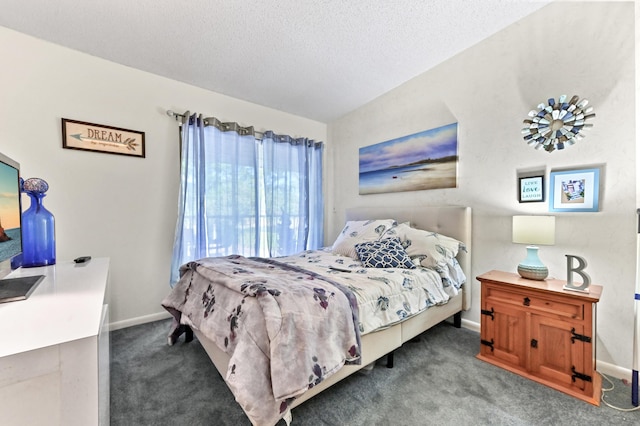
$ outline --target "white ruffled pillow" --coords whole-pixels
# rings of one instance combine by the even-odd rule
[[[460,250],[466,251],[466,246],[461,242],[453,238],[435,232],[411,228],[407,223],[401,223],[395,227],[384,237],[396,237],[400,239],[405,250],[414,261],[419,261],[420,265],[426,267],[446,266],[447,264],[451,264],[453,258],[455,258]]]
[[[343,229],[333,244],[331,249],[333,253],[348,256],[354,259],[359,260],[354,245],[365,242],[378,241],[384,233],[396,224],[395,220],[391,219],[384,219],[382,220],[348,221]]]

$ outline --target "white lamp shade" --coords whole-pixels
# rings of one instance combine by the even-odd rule
[[[512,240],[515,243],[537,245],[553,245],[555,242],[555,216],[513,216]]]

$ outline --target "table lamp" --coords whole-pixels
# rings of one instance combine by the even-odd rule
[[[527,244],[527,256],[518,266],[517,270],[521,277],[534,280],[544,280],[548,275],[548,268],[541,261],[538,255],[538,245],[553,245],[555,241],[555,216],[513,216],[512,226],[512,243]]]

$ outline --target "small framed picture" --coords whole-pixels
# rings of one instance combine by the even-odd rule
[[[549,211],[554,212],[595,212],[599,211],[599,179],[600,171],[597,167],[593,169],[587,169],[551,172],[550,177],[550,196]]]
[[[544,201],[544,176],[533,176],[531,177],[525,177],[519,178],[519,203],[532,202],[540,202]]]

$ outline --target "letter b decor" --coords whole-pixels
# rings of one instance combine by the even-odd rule
[[[587,263],[585,259],[579,256],[571,255],[565,255],[567,258],[567,280],[566,284],[563,288],[567,290],[577,291],[584,292],[589,292],[588,288],[591,283],[591,279],[589,275],[583,270],[587,267]],[[573,274],[571,274],[575,272],[581,276],[583,281],[581,285],[573,285]],[[573,261],[575,258],[578,262],[580,266],[574,267],[573,265]]]

